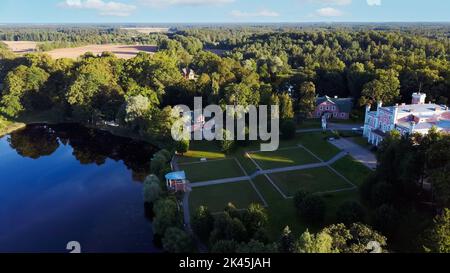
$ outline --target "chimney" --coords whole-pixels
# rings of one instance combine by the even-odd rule
[[[396,103],[393,109],[394,110],[393,117],[393,123],[396,124],[397,122],[398,113],[399,109],[399,105],[400,104]]]
[[[381,108],[383,106],[383,102],[380,100],[379,102],[378,100],[377,107],[377,108]]]
[[[426,94],[424,93],[417,92],[412,94],[412,104],[425,104],[426,96]]]

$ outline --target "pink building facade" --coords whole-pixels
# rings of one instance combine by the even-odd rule
[[[364,135],[368,140],[368,142],[376,146],[380,144],[388,132],[394,130],[399,131],[402,135],[416,133],[427,134],[430,129],[434,127],[441,131],[450,133],[450,112],[448,107],[444,105],[440,105],[429,103],[425,104],[426,94],[420,93],[413,93],[412,104],[406,104],[384,107],[381,102],[378,103],[376,111],[371,111],[371,105],[366,106],[366,114],[364,128]]]

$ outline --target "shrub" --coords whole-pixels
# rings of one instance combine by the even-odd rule
[[[162,192],[161,186],[160,185],[160,181],[158,177],[154,175],[149,175],[145,180],[143,184],[144,198],[145,203],[153,203],[158,200]]]
[[[181,226],[180,219],[178,213],[178,206],[175,200],[168,198],[164,198],[166,199],[161,199],[156,202],[154,206],[154,210],[155,216],[153,223],[153,229],[154,233],[160,235],[164,235],[167,229],[171,227],[176,227]]]
[[[299,205],[298,203],[298,212],[301,217],[310,222],[316,224],[321,223],[324,219],[326,206],[325,208],[325,203],[322,197],[315,195],[307,195]]]
[[[384,204],[377,209],[376,210],[374,216],[374,226],[376,229],[380,231],[384,234],[392,236],[396,231],[398,226],[400,216],[397,210],[393,207],[389,205],[385,204]]]
[[[211,250],[212,253],[221,253],[225,254],[236,253],[236,251],[238,244],[233,240],[220,240],[214,244]]]
[[[350,201],[342,204],[339,208],[337,212],[336,218],[338,222],[343,223],[346,225],[348,225],[359,222],[363,222],[365,214],[363,207],[357,202],[355,202]]]
[[[281,133],[283,139],[291,139],[295,137],[296,133],[296,125],[294,121],[292,120],[287,120],[282,122],[280,129]]]
[[[294,197],[293,202],[294,200],[294,206],[298,209],[300,208],[302,203],[306,196],[310,195],[310,193],[300,190],[302,191],[297,192]]]
[[[221,151],[225,153],[227,153],[231,152],[234,148],[235,142],[232,137],[231,133],[227,130],[223,130],[223,141],[222,139],[220,143],[221,147]]]
[[[192,253],[194,249],[194,245],[192,239],[185,231],[175,227],[170,227],[172,228],[168,228],[162,240],[163,248],[167,251],[171,253]]]
[[[182,140],[177,142],[176,143],[176,151],[180,154],[182,155],[188,152],[189,150],[190,144],[189,140]]]
[[[194,215],[192,221],[192,228],[195,233],[202,241],[206,241],[211,233],[214,227],[214,218],[210,212],[207,207],[202,206],[197,209],[197,210]]]

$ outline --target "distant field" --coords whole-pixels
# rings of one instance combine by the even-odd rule
[[[111,52],[119,58],[125,59],[129,59],[135,57],[139,52],[143,52],[152,53],[156,52],[157,48],[156,46],[146,45],[123,45],[107,44],[103,45],[90,45],[81,47],[57,49],[50,51],[44,53],[51,55],[54,59],[67,58],[75,59],[88,52],[91,52],[96,55],[100,54],[106,51]],[[21,42],[11,41],[4,41],[14,53],[18,54],[22,54],[29,53],[35,51],[38,42],[27,42],[19,41]]]
[[[10,50],[17,54],[25,54],[27,53],[34,52],[36,48],[38,43],[37,42],[27,41],[1,41],[5,44],[10,48]]]
[[[152,53],[156,52],[157,48],[156,46],[151,46],[129,45],[109,45],[91,45],[80,47],[72,48],[56,49],[45,53],[51,55],[54,59],[65,58],[70,58],[75,59],[79,57],[87,52],[91,52],[96,55],[100,54],[105,51],[114,53],[118,58],[129,59],[135,57],[139,52],[143,52]]]

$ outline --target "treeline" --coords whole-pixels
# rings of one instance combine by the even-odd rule
[[[205,103],[249,105],[279,103],[285,118],[293,118],[293,101],[287,93],[278,95],[269,84],[261,80],[256,70],[230,58],[222,58],[212,53],[203,51],[199,40],[180,37],[163,40],[160,44],[160,51],[153,55],[142,53],[129,60],[119,59],[107,52],[98,57],[88,53],[76,61],[65,59],[54,60],[46,54],[31,54],[18,58],[2,60],[1,72],[3,85],[0,102],[0,112],[10,117],[19,117],[23,114],[53,109],[57,109],[68,119],[83,123],[95,124],[106,121],[115,121],[136,132],[146,135],[167,137],[170,133],[171,117],[171,107],[180,104],[192,105],[194,96],[203,97]],[[182,75],[182,68],[193,67],[198,74],[198,80],[194,81],[186,80]]]
[[[168,111],[161,111],[166,107],[181,104],[192,105],[194,96],[202,96],[205,103],[240,105],[278,104],[285,120],[298,116],[304,118],[313,108],[316,95],[352,97],[361,104],[381,100],[386,104],[410,101],[411,94],[419,90],[426,93],[428,98],[439,104],[446,104],[450,96],[450,82],[449,41],[440,34],[435,39],[402,32],[363,30],[359,31],[337,30],[294,31],[239,29],[189,29],[167,37],[158,35],[158,45],[160,52],[152,56],[143,53],[130,60],[119,60],[107,52],[101,57],[95,57],[88,54],[75,62],[68,60],[53,60],[45,55],[30,55],[14,59],[7,56],[0,61],[0,80],[4,85],[0,106],[3,113],[10,116],[16,116],[23,112],[49,109],[58,106],[74,120],[88,122],[120,120],[137,131],[144,132],[154,127],[143,121],[158,122],[159,115],[167,115]],[[239,38],[234,49],[222,57],[203,50],[208,43],[201,34],[205,32]],[[118,40],[122,32],[114,29],[74,29],[52,30],[55,36],[69,37],[70,42],[85,42],[75,37],[95,37],[96,42],[101,42],[103,35],[111,35]],[[185,80],[180,71],[188,66],[196,72],[196,81]]]
[[[160,38],[166,36],[161,34],[153,34],[149,35],[141,33],[127,31],[119,28],[107,27],[77,27],[72,27],[18,27],[10,27],[0,28],[0,40],[11,41],[25,41],[46,42],[40,49],[43,51],[64,47],[71,47],[88,44],[108,44],[112,43],[133,44],[157,44]]]
[[[222,214],[214,215],[205,207],[201,207],[195,212],[192,222],[192,227],[199,240],[205,244],[211,253],[367,253],[372,251],[387,252],[387,242],[385,237],[368,226],[358,223],[353,223],[348,225],[342,224],[337,224],[326,227],[314,234],[306,231],[298,237],[294,236],[287,226],[280,235],[279,239],[275,241],[271,241],[267,234],[266,226],[269,220],[266,210],[261,206],[257,204],[251,204],[246,210],[238,210],[230,203],[225,209]],[[378,242],[379,249],[372,249],[369,242]]]
[[[315,83],[318,92],[322,95],[363,98],[360,102],[363,104],[370,100],[384,100],[388,103],[410,100],[411,93],[420,90],[427,93],[432,101],[443,104],[447,103],[450,97],[449,67],[449,54],[450,44],[448,36],[448,29],[443,26],[446,31],[440,30],[407,28],[396,31],[382,30],[364,30],[356,31],[344,29],[294,30],[259,29],[255,31],[237,28],[227,29],[187,29],[183,33],[199,38],[207,47],[212,44],[219,48],[231,50],[227,56],[256,67],[259,75],[266,81],[272,82],[279,89],[286,89],[305,81],[311,81]]]
[[[300,85],[305,82],[314,82],[318,94],[331,96],[352,97],[362,105],[375,100],[382,100],[387,104],[409,101],[413,92],[421,91],[427,93],[427,98],[439,104],[447,104],[450,98],[450,53],[449,27],[445,25],[349,25],[344,24],[332,27],[320,25],[293,26],[289,25],[185,27],[179,27],[177,32],[168,36],[161,34],[148,35],[125,31],[115,28],[89,28],[73,27],[41,29],[7,28],[0,30],[0,39],[19,40],[50,41],[41,46],[43,51],[61,47],[81,45],[88,43],[100,44],[117,42],[126,43],[158,43],[162,49],[167,48],[168,43],[179,52],[187,51],[187,54],[177,56],[183,64],[205,73],[202,56],[195,56],[199,49],[206,48],[227,49],[226,57],[255,72],[263,83],[270,84],[274,91],[278,93],[288,92],[295,101],[301,100]]]
[[[411,251],[450,252],[450,135],[438,131],[433,127],[427,135],[415,134],[411,136],[401,136],[397,131],[393,131],[384,140],[378,150],[378,167],[373,176],[362,186],[362,197],[373,210],[372,219],[373,224],[376,229],[384,233],[397,249]]]

